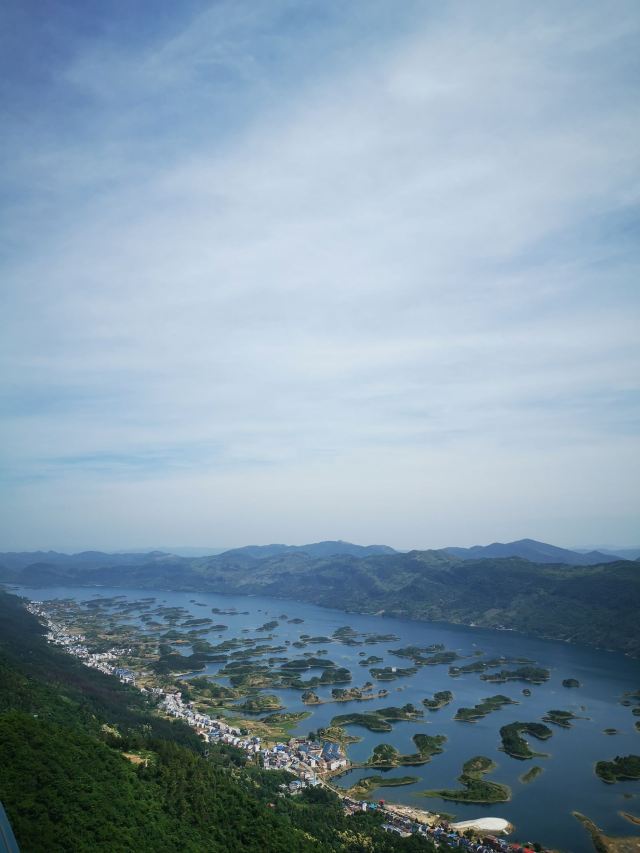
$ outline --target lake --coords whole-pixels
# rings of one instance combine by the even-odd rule
[[[293,732],[303,734],[329,724],[333,716],[353,711],[364,713],[383,707],[411,702],[422,709],[422,700],[437,691],[450,690],[455,695],[451,704],[416,721],[394,723],[391,733],[375,734],[361,727],[349,726],[348,733],[364,738],[347,749],[353,761],[366,761],[377,743],[390,743],[403,753],[416,752],[411,736],[420,732],[448,737],[442,754],[434,756],[427,765],[389,770],[389,776],[408,775],[420,777],[417,783],[401,788],[380,788],[372,797],[455,815],[459,821],[479,816],[502,816],[515,825],[517,838],[576,853],[593,850],[590,839],[571,813],[575,809],[590,817],[607,835],[640,835],[640,830],[618,814],[622,809],[640,817],[640,782],[624,781],[608,786],[594,774],[594,762],[640,751],[640,732],[635,730],[631,708],[619,703],[626,692],[640,689],[640,667],[638,662],[615,653],[503,632],[348,613],[288,600],[202,593],[103,588],[58,587],[33,589],[11,588],[30,599],[72,598],[81,601],[101,596],[122,595],[131,600],[155,596],[157,604],[183,607],[196,617],[212,616],[210,608],[236,608],[249,614],[213,616],[230,627],[220,637],[250,636],[242,632],[284,615],[304,620],[300,625],[281,620],[273,632],[274,642],[297,641],[301,634],[330,636],[338,627],[349,626],[361,634],[397,634],[398,641],[352,646],[334,642],[306,646],[304,651],[326,648],[328,658],[352,672],[351,686],[362,686],[367,680],[389,691],[387,698],[304,706],[298,690],[272,690],[290,711],[308,710],[313,714]],[[378,666],[411,667],[412,661],[389,654],[388,648],[440,644],[468,658],[455,664],[472,663],[474,654],[527,658],[552,671],[549,681],[539,686],[517,682],[493,684],[482,681],[478,672],[451,678],[447,665],[421,667],[414,675],[378,683],[360,663],[363,653],[384,658]],[[425,789],[461,787],[456,780],[465,761],[476,754],[490,757],[498,766],[486,779],[510,785],[512,801],[490,806],[457,803],[419,796]],[[551,709],[568,710],[579,716],[569,730],[550,724],[554,734],[548,741],[529,740],[532,749],[549,755],[521,762],[500,751],[499,727],[514,721],[539,721]],[[498,692],[518,701],[472,724],[452,719],[460,706],[469,707]],[[357,768],[337,781],[348,788],[358,777],[383,773],[379,770]],[[528,785],[518,778],[535,764],[545,771]],[[320,698],[330,698],[332,685],[313,688]],[[571,689],[561,686],[564,678],[577,678],[582,686]],[[203,674],[214,674],[222,664],[209,664]],[[288,657],[300,657],[303,650],[289,647]],[[607,736],[604,728],[616,728],[620,733]],[[214,632],[207,639],[216,644],[219,634]],[[531,689],[531,696],[523,696],[523,688]]]

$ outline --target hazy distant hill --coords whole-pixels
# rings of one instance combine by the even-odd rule
[[[361,557],[378,554],[389,554],[396,553],[394,549],[385,545],[375,545],[363,546],[339,540],[330,540],[298,546],[282,544],[259,545],[245,546],[229,550],[223,553],[224,556],[238,556],[242,555],[251,557],[255,559],[262,559],[286,553],[301,552],[317,557],[326,557],[340,555],[349,555],[357,557]]]
[[[524,539],[507,543],[495,543],[485,546],[474,546],[469,548],[451,547],[444,549],[449,553],[464,560],[471,559],[519,557],[539,564],[594,565],[613,562],[621,558],[617,555],[595,551],[584,553],[577,552],[530,539]]]
[[[9,569],[20,569],[36,563],[54,566],[77,567],[92,569],[103,566],[137,564],[145,564],[150,562],[164,560],[173,556],[169,554],[158,551],[134,553],[108,553],[97,551],[87,551],[74,554],[69,554],[53,551],[37,551],[35,552],[9,552],[0,554],[0,564]]]
[[[0,554],[0,579],[31,585],[77,584],[273,595],[344,609],[491,627],[501,627],[547,637],[618,649],[640,657],[640,633],[637,628],[637,615],[640,610],[640,567],[637,561],[613,561],[592,566],[534,563],[521,557],[464,559],[446,550],[380,554],[315,556],[296,546],[261,558],[253,550],[237,549],[217,556],[189,559],[163,554],[115,555],[51,562],[36,561],[19,569],[7,567],[7,561]]]
[[[613,555],[622,559],[633,560],[640,558],[640,548],[624,548],[616,549],[602,548],[600,552],[609,555]]]

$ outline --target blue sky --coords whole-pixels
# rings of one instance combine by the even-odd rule
[[[636,544],[640,538],[640,346],[638,263],[640,11],[636,2],[586,3],[268,2],[9,3],[0,10],[2,134],[0,321],[1,372],[0,549],[213,545],[340,538],[408,547],[463,545],[530,536],[567,545]]]

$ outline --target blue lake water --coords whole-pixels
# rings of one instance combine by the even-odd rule
[[[122,595],[131,600],[154,596],[157,604],[185,607],[196,618],[210,617],[229,626],[228,630],[204,635],[212,644],[236,636],[256,636],[255,628],[284,614],[305,620],[298,625],[280,619],[270,645],[296,641],[302,634],[330,636],[337,628],[348,625],[361,634],[396,634],[400,640],[353,647],[336,642],[308,645],[303,649],[287,648],[289,659],[325,648],[329,659],[352,672],[351,686],[362,686],[367,680],[389,691],[387,698],[309,706],[302,705],[299,690],[274,690],[289,711],[307,710],[313,713],[293,732],[303,734],[328,724],[333,716],[353,711],[365,713],[379,708],[411,702],[422,709],[421,700],[437,691],[450,690],[454,695],[453,703],[436,712],[425,711],[423,720],[394,723],[392,733],[375,734],[355,725],[347,727],[350,734],[362,736],[362,741],[349,747],[348,754],[355,762],[367,759],[377,743],[391,743],[402,752],[416,752],[411,737],[418,732],[447,735],[444,751],[425,765],[388,771],[390,776],[407,775],[420,777],[414,785],[398,788],[380,788],[374,797],[453,814],[460,820],[489,815],[507,818],[516,828],[515,837],[576,853],[593,849],[587,834],[571,814],[574,809],[588,815],[607,835],[640,835],[640,830],[618,814],[623,810],[640,817],[640,782],[628,781],[606,786],[593,772],[595,761],[640,752],[640,732],[635,730],[631,708],[619,704],[624,693],[640,689],[640,664],[619,654],[503,632],[354,614],[281,599],[196,593],[104,588],[55,587],[15,590],[31,599],[71,598],[81,601],[101,596]],[[415,675],[378,683],[360,663],[362,652],[384,658],[380,666],[409,667],[412,661],[389,654],[387,649],[410,645],[425,646],[438,643],[467,657],[481,650],[488,658],[499,656],[528,658],[551,670],[551,679],[540,687],[517,682],[494,684],[481,681],[479,672],[451,678],[447,665],[420,667]],[[460,787],[456,780],[465,761],[476,754],[491,757],[499,767],[486,779],[508,784],[513,792],[511,802],[488,806],[455,803],[419,796],[424,789]],[[531,748],[549,755],[525,761],[515,760],[499,750],[499,727],[513,721],[538,721],[551,709],[569,710],[582,717],[569,730],[552,725],[553,737],[543,742],[530,738]],[[453,721],[457,707],[471,707],[486,697],[499,693],[511,697],[520,704],[507,706],[475,723]],[[544,768],[543,774],[526,786],[518,778],[535,764]],[[381,771],[357,769],[339,780],[347,788],[360,776],[377,774]],[[248,615],[212,615],[212,607],[248,611]],[[572,690],[562,686],[562,679],[577,678],[582,685]],[[321,698],[330,698],[332,686],[313,688]],[[221,664],[210,664],[204,673],[215,674]],[[606,735],[604,728],[618,729],[620,734]],[[523,688],[530,688],[532,696],[523,696]],[[455,662],[462,665],[476,658]],[[306,681],[312,672],[301,674]]]

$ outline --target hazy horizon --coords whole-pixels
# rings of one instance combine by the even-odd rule
[[[2,259],[0,263],[0,550],[147,547],[149,542],[302,543],[338,538],[408,549],[533,538],[565,547],[608,540],[632,548],[640,538],[640,296],[638,268],[640,6],[636,2],[447,3],[224,1],[109,5],[75,0],[42,11],[12,0],[2,8]]]
[[[159,551],[174,554],[178,556],[212,556],[234,549],[249,546],[264,546],[278,544],[301,546],[311,544],[320,540],[311,540],[303,542],[274,542],[245,542],[222,546],[172,545],[153,545],[109,548],[99,547],[94,543],[81,548],[55,547],[43,547],[18,549],[26,553],[51,551],[70,554],[92,551],[117,554],[128,553],[147,553]],[[418,545],[403,547],[384,542],[362,542],[350,543],[364,546],[381,545],[390,546],[399,552],[437,550],[454,547],[463,547],[484,546],[495,544],[497,540],[482,542],[466,543],[450,542],[446,545]],[[568,545],[555,542],[546,542],[549,544],[572,551],[581,552],[601,551],[606,552],[640,551],[640,545],[613,545],[609,544],[599,545]],[[0,542],[0,553],[15,550],[3,548]],[[328,541],[349,541],[334,538]],[[525,540],[532,537],[520,537]]]

